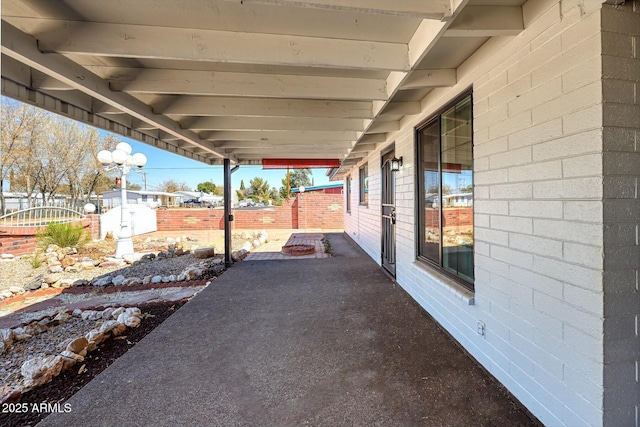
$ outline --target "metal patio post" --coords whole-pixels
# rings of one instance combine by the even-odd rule
[[[226,158],[224,160],[223,184],[224,186],[224,234],[225,256],[225,266],[230,267],[232,263],[231,252],[231,221],[233,221],[233,217],[231,214],[231,180],[230,159]]]

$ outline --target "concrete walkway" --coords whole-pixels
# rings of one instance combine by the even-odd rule
[[[45,426],[295,426],[304,425],[341,426],[516,426],[535,425],[511,398],[451,341],[412,299],[388,278],[373,261],[339,235],[328,235],[335,258],[238,262],[70,399],[70,412],[49,415],[40,425]]]

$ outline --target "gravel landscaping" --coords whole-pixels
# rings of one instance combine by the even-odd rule
[[[76,264],[82,259],[90,268],[64,268],[55,272],[56,264],[49,256],[40,266],[34,265],[31,257],[4,257],[0,263],[0,320],[17,319],[21,325],[0,329],[0,352],[2,359],[0,366],[0,425],[33,425],[53,411],[64,409],[63,402],[126,351],[225,270],[222,258],[209,249],[194,251],[179,239],[147,240],[136,242],[136,251],[146,255],[142,260],[140,255],[127,263],[108,259],[115,246],[114,242],[95,242],[77,252],[64,248],[62,258],[71,257]],[[28,305],[37,299],[30,297],[44,290],[58,292],[38,299],[38,303],[52,306],[41,310],[30,309]],[[101,308],[71,311],[70,306],[99,300]],[[77,349],[72,346],[81,339],[84,345]],[[128,318],[123,311],[135,313],[135,318]],[[198,243],[185,238],[196,249]],[[135,308],[131,306],[130,301],[136,301]]]

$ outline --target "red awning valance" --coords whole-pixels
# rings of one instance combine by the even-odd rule
[[[263,169],[285,169],[290,168],[294,169],[315,168],[334,168],[340,166],[340,161],[337,159],[263,159],[262,162]]]

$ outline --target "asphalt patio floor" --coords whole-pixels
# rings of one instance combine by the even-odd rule
[[[339,233],[327,234],[334,256],[326,258],[238,262],[66,402],[72,409],[67,413],[53,413],[38,425],[47,426],[288,426],[524,426],[537,425],[503,388],[461,350],[439,326],[396,284],[370,258]]]

